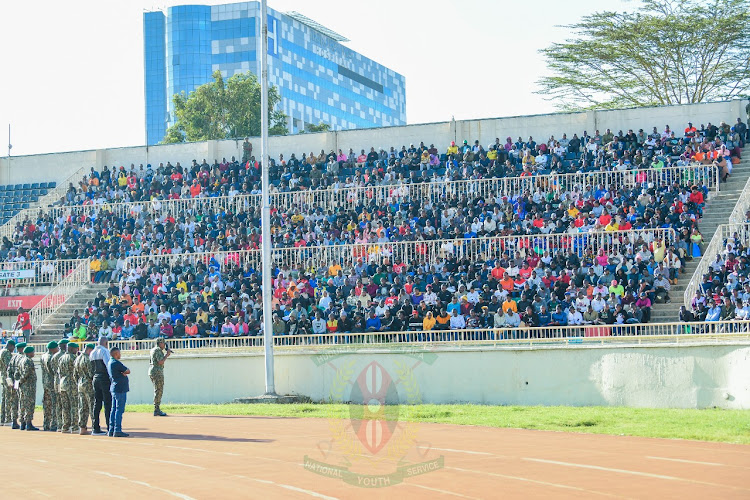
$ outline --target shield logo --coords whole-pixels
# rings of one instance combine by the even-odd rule
[[[372,454],[376,454],[384,448],[392,437],[398,422],[399,408],[399,403],[397,387],[387,370],[378,363],[373,361],[365,367],[356,379],[351,392],[350,418],[353,430],[364,447]]]

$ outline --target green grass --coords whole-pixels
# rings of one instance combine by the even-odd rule
[[[570,407],[450,405],[417,405],[399,407],[399,419],[403,421],[556,431],[711,441],[744,444],[750,444],[750,410],[688,409],[646,409],[615,407]],[[349,406],[341,404],[305,404],[285,405],[263,404],[225,404],[221,405],[163,405],[162,409],[168,413],[181,414],[294,417],[315,418],[349,418]],[[149,405],[130,405],[126,408],[131,412],[153,412],[153,407]]]

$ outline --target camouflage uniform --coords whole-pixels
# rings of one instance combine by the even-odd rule
[[[94,391],[93,386],[93,368],[88,354],[83,352],[76,358],[74,366],[74,376],[77,381],[78,397],[77,406],[79,427],[84,428],[88,426],[89,417],[92,411]]]
[[[161,411],[160,406],[162,398],[164,385],[164,376],[163,365],[158,363],[166,358],[164,352],[158,345],[150,350],[150,363],[149,376],[154,386],[154,412],[157,413]]]
[[[43,392],[43,412],[44,416],[43,425],[44,430],[56,429],[58,425],[56,407],[57,401],[57,395],[55,391],[55,374],[52,368],[52,359],[54,355],[46,351],[41,357],[40,363],[41,367]]]
[[[70,353],[65,353],[58,360],[59,385],[61,406],[62,430],[63,433],[70,432],[72,427],[76,425],[72,422],[73,412],[73,408],[77,409],[77,405],[74,406],[74,402],[73,398],[77,391],[73,390],[76,383],[73,373],[75,357]]]
[[[60,386],[59,363],[60,358],[64,355],[64,345],[60,350],[51,357],[49,362],[50,370],[53,380],[55,397],[54,398],[54,419],[58,431],[62,430],[63,419],[62,416],[62,398],[60,394]]]
[[[10,422],[10,404],[9,400],[10,394],[10,388],[7,386],[6,379],[8,375],[8,367],[12,354],[5,346],[0,353],[0,385],[2,388],[2,397],[0,409],[0,425]]]
[[[33,419],[35,408],[36,394],[37,376],[33,359],[23,354],[23,359],[19,360],[17,370],[18,374],[20,398],[20,407],[21,421],[27,424],[31,423]]]
[[[19,390],[14,388],[14,382],[20,378],[20,374],[18,372],[22,355],[20,355],[16,352],[14,352],[11,357],[8,367],[8,377],[11,381],[10,388],[10,392],[8,400],[9,406],[9,412],[10,420],[14,422],[18,421],[19,405],[20,401],[19,394]]]

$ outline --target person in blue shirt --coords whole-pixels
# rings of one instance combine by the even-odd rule
[[[720,305],[717,303],[709,308],[705,321],[710,322],[719,321],[721,315],[722,309]]]
[[[129,386],[129,381],[128,376],[131,372],[124,364],[120,362],[121,354],[119,347],[112,347],[110,350],[110,359],[107,368],[111,381],[110,391],[112,395],[112,406],[109,421],[108,437],[129,437],[127,433],[122,432],[122,419],[125,408]]]
[[[538,314],[539,326],[544,327],[548,326],[552,320],[551,314],[547,311],[547,307],[544,305],[542,305]]]

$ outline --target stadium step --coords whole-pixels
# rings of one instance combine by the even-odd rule
[[[72,317],[75,310],[83,311],[86,306],[88,301],[93,301],[99,292],[104,293],[109,285],[105,284],[95,284],[91,283],[80,290],[45,320],[43,324],[39,325],[35,328],[34,342],[45,343],[51,340],[57,340],[63,337],[65,327],[64,326]]]

